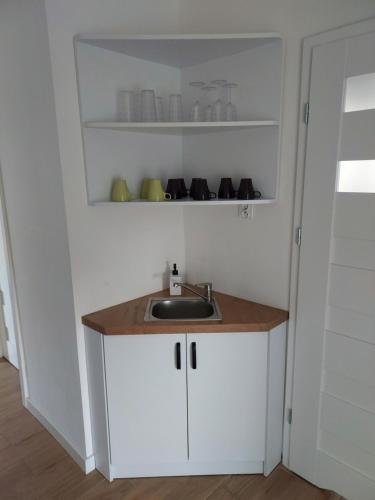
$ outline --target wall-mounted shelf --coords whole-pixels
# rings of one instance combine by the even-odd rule
[[[91,203],[92,206],[117,206],[121,207],[134,205],[151,206],[170,206],[168,205],[177,206],[211,206],[240,205],[263,205],[275,203],[276,199],[266,199],[244,200],[239,200],[235,199],[231,200],[219,200],[215,199],[206,201],[199,201],[187,199],[166,201],[162,202],[155,202],[139,199],[138,199],[127,202],[100,201]]]
[[[230,131],[249,128],[277,126],[279,122],[272,120],[251,120],[253,121],[213,122],[152,122],[148,123],[140,122],[135,122],[131,123],[125,122],[108,122],[104,121],[86,122],[83,127],[87,128],[117,130],[153,133],[167,133],[172,134],[194,133],[222,131]]]
[[[75,36],[76,60],[88,203],[97,207],[139,205],[204,206],[244,205],[251,207],[273,203],[277,199],[283,42],[278,33],[255,33],[251,34],[129,36],[123,35],[88,34]],[[123,203],[109,202],[110,196],[112,180],[119,175],[126,179],[130,192],[138,193],[143,178],[159,178],[165,190],[168,178],[184,178],[188,188],[193,177],[207,178],[209,190],[217,193],[221,177],[232,177],[234,188],[238,189],[240,178],[251,177],[255,189],[262,193],[262,200],[212,200],[204,202],[189,200],[156,203],[139,200]],[[164,116],[167,120],[169,94],[182,93],[183,122],[124,123],[118,121],[118,96],[121,89],[135,90],[138,94],[141,89],[154,89],[158,97],[163,97]],[[214,103],[220,95],[220,87],[212,93],[203,94],[189,82],[202,81],[208,83],[220,79],[239,85],[232,91],[231,100],[236,107],[238,122],[189,122],[190,109],[197,98],[203,106]]]

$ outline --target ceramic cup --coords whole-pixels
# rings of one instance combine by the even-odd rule
[[[140,199],[147,199],[148,197],[149,186],[150,180],[149,178],[145,178],[142,180],[140,194]]]
[[[167,188],[167,192],[172,196],[170,197],[174,200],[179,199],[186,197],[187,197],[187,190],[185,184],[185,182],[183,178],[176,178],[174,179],[168,179]]]
[[[148,185],[147,200],[157,202],[169,200],[171,199],[171,195],[168,193],[164,192],[160,179],[149,179]]]
[[[220,199],[231,199],[235,198],[236,193],[233,187],[232,180],[231,178],[221,178],[220,187],[219,186],[218,197]]]
[[[259,199],[261,198],[261,194],[259,191],[255,191],[253,187],[252,179],[250,178],[242,178],[240,182],[239,188],[237,194],[237,198],[240,199],[246,200]]]
[[[132,195],[129,191],[126,180],[120,177],[114,179],[112,185],[111,196],[111,200],[117,202],[123,202],[130,201],[134,199],[134,195]]]

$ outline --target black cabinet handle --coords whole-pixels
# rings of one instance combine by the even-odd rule
[[[181,345],[179,341],[175,346],[175,356],[176,368],[177,370],[181,370]]]
[[[192,342],[191,345],[191,365],[192,369],[196,369],[197,368],[197,364],[196,347],[196,342]]]

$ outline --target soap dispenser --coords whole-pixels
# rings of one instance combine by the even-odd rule
[[[182,288],[180,287],[174,287],[174,283],[182,283],[182,277],[179,273],[177,269],[177,265],[173,263],[173,269],[170,275],[170,295],[172,296],[181,295]]]

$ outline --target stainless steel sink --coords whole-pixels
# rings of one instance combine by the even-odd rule
[[[146,321],[187,321],[210,320],[221,320],[222,318],[221,312],[215,299],[211,302],[209,302],[199,298],[179,297],[171,297],[169,298],[153,298],[149,299],[144,319]]]

